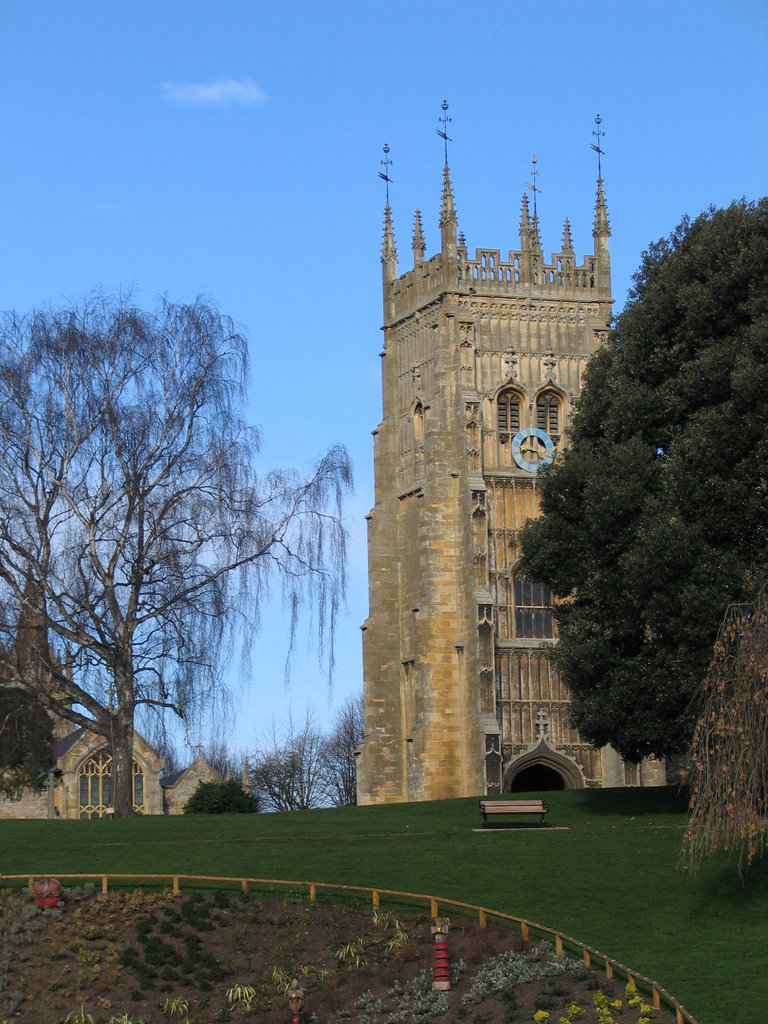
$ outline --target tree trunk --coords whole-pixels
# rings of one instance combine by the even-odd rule
[[[134,719],[133,681],[130,670],[126,668],[115,668],[115,685],[117,693],[117,707],[113,715],[112,732],[112,779],[114,812],[116,817],[129,817],[135,814],[133,807],[133,780],[132,776]]]

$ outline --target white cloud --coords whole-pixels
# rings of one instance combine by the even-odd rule
[[[224,79],[219,81],[203,84],[190,84],[164,83],[162,87],[166,98],[172,102],[184,104],[216,104],[263,105],[267,98],[261,89],[249,80]]]

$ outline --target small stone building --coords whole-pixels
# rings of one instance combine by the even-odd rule
[[[26,790],[19,800],[0,799],[0,818],[54,818],[83,819],[110,815],[112,802],[111,756],[103,738],[82,728],[71,729],[65,722],[59,722],[55,729],[54,758],[41,792]],[[184,806],[200,781],[220,781],[218,774],[199,753],[191,765],[181,771],[163,775],[164,760],[138,732],[134,737],[133,778],[133,807],[140,814],[182,814]]]
[[[15,800],[0,797],[0,818],[55,818],[84,819],[107,816],[112,813],[112,757],[104,737],[76,725],[62,717],[54,717],[52,725],[53,739],[52,762],[48,767],[43,790],[27,789]],[[220,781],[219,775],[202,756],[199,748],[195,760],[183,771],[164,774],[164,758],[138,733],[134,733],[132,785],[134,811],[143,814],[180,814],[199,781]],[[34,606],[32,601],[22,604],[13,645],[8,650],[2,649],[3,660],[23,677],[39,673],[41,663],[50,664],[53,660],[44,631],[36,617],[29,609]],[[11,671],[7,680],[0,673],[0,686],[13,687]]]

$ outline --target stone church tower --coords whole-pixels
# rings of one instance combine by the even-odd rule
[[[458,225],[447,155],[443,173],[439,251],[427,260],[420,212],[415,211],[411,269],[399,275],[390,205],[385,208],[382,259],[384,317],[382,363],[383,417],[374,433],[375,505],[369,516],[369,617],[363,627],[365,735],[358,761],[358,801],[366,803],[435,799],[526,789],[664,783],[661,765],[625,766],[612,749],[596,750],[568,724],[569,695],[540,646],[556,639],[550,591],[518,570],[521,527],[539,511],[538,473],[566,442],[565,432],[587,361],[606,337],[612,309],[608,219],[602,176],[597,181],[592,254],[577,261],[568,220],[564,224],[561,250],[545,261],[535,209],[523,195],[519,247],[503,257],[498,249],[469,251]]]

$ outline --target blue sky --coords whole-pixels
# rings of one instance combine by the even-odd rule
[[[761,0],[614,2],[476,5],[448,0],[265,3],[254,0],[0,0],[0,107],[3,157],[0,172],[0,308],[27,311],[37,305],[75,300],[94,288],[132,289],[139,303],[151,306],[160,293],[182,302],[204,293],[243,326],[251,347],[250,417],[263,427],[262,465],[307,468],[333,442],[345,443],[353,459],[357,488],[349,506],[351,577],[348,612],[339,626],[336,685],[331,695],[313,658],[297,657],[289,689],[283,686],[284,627],[279,607],[268,614],[248,680],[231,673],[241,700],[230,742],[245,747],[270,721],[313,702],[322,725],[346,695],[361,689],[360,626],[367,614],[365,516],[373,501],[371,431],[380,420],[380,249],[384,192],[377,175],[384,142],[391,146],[391,198],[402,271],[408,268],[413,211],[422,209],[429,256],[436,250],[443,150],[435,131],[442,99],[449,101],[450,158],[459,223],[470,247],[517,248],[520,201],[536,153],[541,192],[538,203],[545,252],[559,249],[563,217],[570,217],[577,253],[590,252],[596,162],[590,147],[596,112],[603,118],[604,175],[612,229],[615,310],[620,311],[643,249],[676,226],[683,214],[768,192],[768,6]]]

